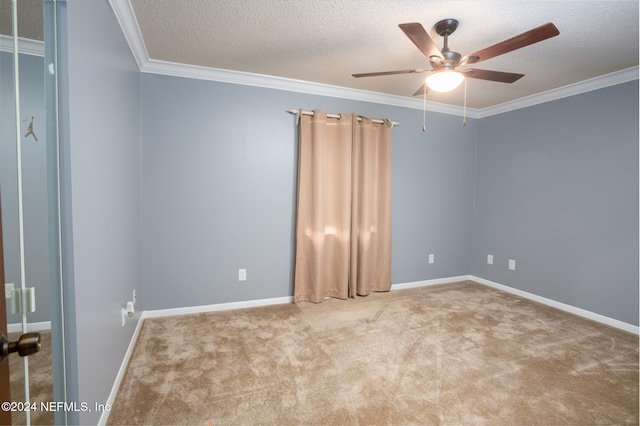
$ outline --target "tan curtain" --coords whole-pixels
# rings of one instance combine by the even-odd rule
[[[367,294],[371,291],[389,291],[391,284],[391,124],[387,119],[382,125],[365,116],[360,123],[355,114],[340,114],[341,119],[327,118],[325,111],[315,110],[313,116],[301,115],[299,126],[298,175],[294,301],[320,302],[326,297],[346,298]]]

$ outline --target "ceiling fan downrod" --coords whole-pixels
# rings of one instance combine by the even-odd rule
[[[455,19],[445,19],[436,23],[434,27],[436,33],[444,38],[443,47],[441,50],[442,55],[444,56],[443,60],[435,61],[437,65],[452,68],[459,64],[461,57],[459,53],[451,51],[448,46],[448,38],[457,28],[459,22]]]

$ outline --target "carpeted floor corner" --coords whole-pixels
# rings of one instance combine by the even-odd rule
[[[638,424],[638,336],[585,319],[472,282],[463,282],[369,295],[345,301],[328,300],[320,304],[302,303],[145,320],[107,424],[219,424],[484,424],[497,425],[530,424]]]

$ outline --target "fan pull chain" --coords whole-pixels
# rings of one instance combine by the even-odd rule
[[[426,92],[427,94],[426,86],[423,95],[423,126],[422,131],[425,132],[426,130]]]
[[[465,77],[464,82],[464,98],[463,117],[463,126],[466,126],[466,114],[467,94],[467,80]]]

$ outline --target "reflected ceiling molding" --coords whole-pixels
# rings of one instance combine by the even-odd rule
[[[42,41],[18,37],[18,49],[19,53],[36,56],[44,57],[44,42]],[[13,37],[5,35],[0,35],[0,51],[5,52],[13,52]]]

